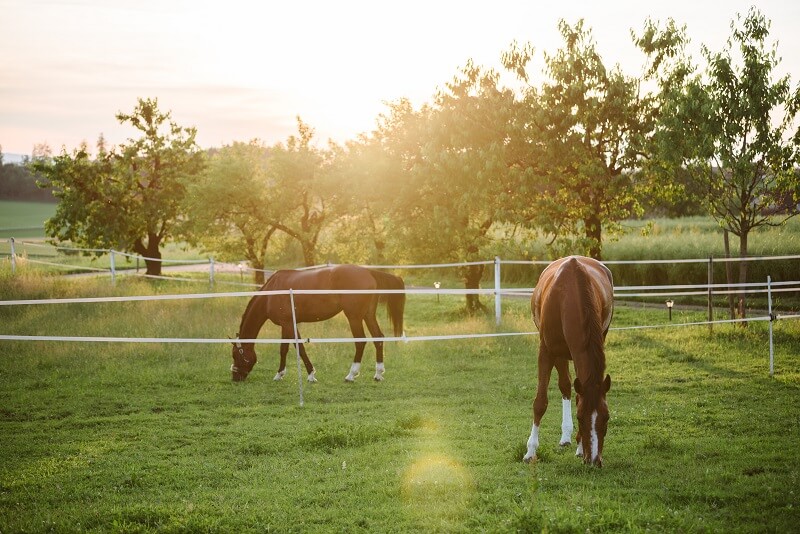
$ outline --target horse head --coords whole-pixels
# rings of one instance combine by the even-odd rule
[[[574,388],[577,394],[578,444],[576,455],[583,456],[584,463],[602,467],[602,459],[603,445],[609,419],[609,412],[606,395],[610,388],[611,382],[610,376],[606,375],[605,380],[598,384],[582,384],[577,377],[574,381]]]
[[[238,341],[234,341],[232,351],[233,362],[231,368],[232,380],[236,382],[242,381],[246,378],[253,368],[257,361],[257,357],[254,348],[254,344],[243,344]]]

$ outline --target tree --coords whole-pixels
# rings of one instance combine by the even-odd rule
[[[391,231],[391,220],[389,216],[391,193],[385,188],[393,173],[389,170],[391,160],[374,137],[362,136],[359,140],[347,142],[344,146],[331,145],[331,158],[330,179],[338,184],[339,193],[335,197],[337,204],[335,211],[340,215],[332,222],[331,232],[335,239],[328,245],[337,256],[349,262],[383,264],[387,262],[387,247]]]
[[[161,274],[160,246],[174,235],[175,225],[182,215],[180,211],[187,183],[203,169],[203,155],[195,143],[196,129],[180,127],[171,118],[171,114],[159,111],[156,99],[141,99],[131,114],[117,113],[119,123],[128,123],[141,133],[141,137],[133,139],[111,151],[107,151],[101,136],[97,158],[92,159],[85,143],[70,155],[64,150],[54,158],[37,158],[33,163],[34,170],[43,176],[43,185],[53,187],[59,202],[54,217],[47,221],[45,227],[49,236],[61,241],[67,240],[86,248],[107,248],[136,253],[145,258],[148,275]]]
[[[397,221],[395,232],[409,260],[421,262],[460,262],[473,263],[460,269],[466,289],[479,289],[485,266],[474,262],[484,259],[493,238],[492,230],[504,217],[514,191],[509,185],[509,165],[506,152],[509,141],[509,126],[514,112],[514,96],[512,92],[499,86],[498,72],[481,68],[469,63],[437,97],[435,103],[416,112],[406,103],[393,108],[393,117],[384,124],[389,128],[381,133],[396,159],[394,168],[403,171],[402,187],[394,198],[393,218]],[[484,310],[479,295],[467,295],[466,307],[468,314]]]
[[[598,259],[602,256],[603,231],[620,231],[620,221],[642,213],[642,200],[650,194],[653,184],[637,173],[647,153],[646,146],[655,126],[657,111],[655,94],[644,90],[643,81],[658,72],[656,61],[683,45],[682,32],[671,23],[662,31],[650,25],[646,29],[652,33],[636,43],[647,42],[650,46],[644,78],[627,77],[618,66],[608,70],[597,50],[590,31],[584,28],[583,20],[572,26],[561,20],[558,25],[565,46],[552,55],[545,55],[547,79],[540,88],[528,86],[523,99],[525,114],[520,132],[527,172],[520,186],[530,200],[528,209],[520,213],[523,222],[536,227],[551,235],[559,252],[580,251]],[[528,82],[527,66],[532,57],[533,48],[515,46],[504,57],[504,65],[524,82]]]
[[[188,189],[186,199],[187,218],[184,233],[191,237],[191,241],[198,243],[223,258],[230,260],[246,259],[255,270],[255,283],[263,284],[265,263],[268,247],[285,210],[285,204],[267,176],[269,149],[256,139],[248,143],[235,142],[216,151],[210,158],[206,169]]]
[[[281,202],[288,208],[279,219],[274,221],[276,228],[290,237],[300,245],[305,264],[309,266],[317,264],[318,243],[322,230],[330,221],[336,190],[329,181],[326,172],[326,154],[312,146],[314,130],[298,117],[298,135],[289,137],[285,145],[280,143],[272,147],[267,170],[268,178],[276,184],[275,190],[281,192],[281,200],[271,200]]]
[[[780,225],[798,213],[797,204],[800,194],[800,181],[795,169],[800,153],[800,131],[796,121],[800,107],[800,86],[792,87],[788,75],[774,81],[774,71],[780,61],[777,55],[777,45],[767,46],[770,24],[757,9],[752,8],[744,19],[739,14],[731,24],[731,34],[723,51],[713,52],[704,46],[702,52],[707,64],[705,76],[689,76],[673,95],[669,114],[665,114],[661,134],[666,159],[685,167],[703,192],[702,197],[709,212],[725,230],[739,237],[739,257],[747,258],[750,232],[759,227]],[[739,262],[739,283],[746,283],[748,262]],[[744,292],[740,296],[740,314],[744,315]]]

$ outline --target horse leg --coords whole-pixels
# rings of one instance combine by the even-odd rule
[[[366,318],[365,321],[371,335],[375,339],[374,343],[376,351],[376,372],[374,378],[377,381],[382,381],[385,370],[383,360],[383,355],[384,343],[381,339],[385,336],[382,332],[375,316],[371,315]]]
[[[361,362],[366,344],[364,341],[358,341],[354,343],[356,349],[354,359],[349,374],[345,377],[345,381],[349,382],[353,382],[360,372]],[[365,333],[363,325],[363,320],[360,318],[354,318],[348,317],[349,322],[352,334],[354,338],[365,338]]]
[[[286,358],[288,351],[289,347],[289,343],[280,343],[280,354],[279,369],[273,380],[276,381],[282,380],[286,373]]]
[[[536,451],[539,446],[539,429],[541,420],[547,408],[548,402],[547,391],[554,362],[549,356],[546,349],[542,343],[540,343],[538,362],[538,379],[537,390],[533,405],[533,423],[531,433],[527,443],[527,451],[523,459],[526,463],[536,458]]]
[[[315,375],[315,370],[308,357],[303,343],[298,343],[298,351],[308,374],[308,382],[317,382]],[[279,373],[281,377],[285,374],[286,354],[288,350],[289,343],[281,343],[281,369]],[[293,323],[282,327],[282,339],[294,339],[295,336]],[[279,379],[276,374],[276,380],[280,380]]]
[[[569,361],[564,358],[555,358],[555,365],[558,375],[558,384],[562,397],[562,433],[560,441],[560,446],[565,446],[571,444],[571,435],[574,428],[573,423],[571,407],[571,382],[569,372]]]

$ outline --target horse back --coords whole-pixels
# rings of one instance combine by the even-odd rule
[[[531,299],[531,307],[535,323],[542,336],[563,337],[565,328],[571,328],[569,323],[576,322],[582,324],[578,319],[578,315],[588,310],[596,310],[603,334],[608,331],[613,313],[613,279],[610,270],[600,262],[591,258],[579,256],[571,256],[554,261],[542,272]]]

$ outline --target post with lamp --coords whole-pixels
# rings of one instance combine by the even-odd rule
[[[438,281],[437,280],[434,284],[435,289],[438,290],[440,289],[441,285],[442,284]],[[440,295],[439,297],[439,292],[437,291],[437,303],[439,303]]]
[[[671,299],[670,299],[665,302],[665,303],[668,310],[669,317],[669,321],[672,321],[672,311],[674,303],[675,302]]]

